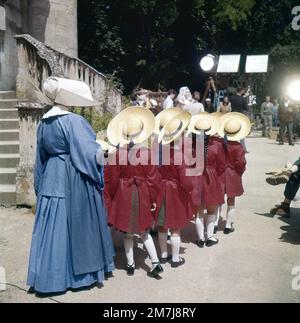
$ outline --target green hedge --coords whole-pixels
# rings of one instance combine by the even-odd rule
[[[93,108],[85,108],[77,107],[72,109],[72,112],[82,116],[83,117],[88,120],[95,132],[97,133],[103,130],[106,130],[109,123],[112,120],[113,116],[111,113],[105,113],[101,115]]]

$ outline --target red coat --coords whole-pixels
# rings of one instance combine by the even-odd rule
[[[214,138],[210,138],[205,162],[205,168],[203,176],[203,187],[202,202],[202,206],[206,207],[217,206],[224,204],[224,195],[222,187],[222,182],[221,178],[225,171],[225,158],[224,151],[219,144]]]
[[[153,221],[153,215],[151,211],[151,207],[153,203],[157,203],[158,196],[160,191],[160,176],[157,167],[150,164],[150,154],[148,149],[145,148],[135,149],[135,154],[140,162],[136,165],[127,164],[127,150],[121,148],[117,154],[117,167],[108,171],[108,178],[106,184],[106,192],[109,209],[109,223],[117,229],[123,232],[134,233],[141,233],[150,228]]]
[[[221,183],[223,197],[226,193],[225,187],[226,177],[226,169],[228,162],[226,157],[226,153],[224,139],[220,137],[212,136],[210,139],[213,144],[218,146],[218,147],[221,152],[222,158],[224,158],[222,162],[223,162],[225,167],[225,171],[223,173],[220,177]]]
[[[157,220],[161,207],[165,206],[164,219],[164,229],[180,229],[186,227],[189,221],[193,219],[193,212],[191,195],[193,188],[193,179],[186,174],[187,167],[184,164],[183,153],[179,150],[171,149],[170,165],[164,165],[158,167],[161,177],[161,193],[159,197],[158,209],[155,215]],[[174,160],[183,160],[182,165],[174,165]]]
[[[225,183],[225,191],[228,197],[237,197],[243,195],[244,191],[242,183],[242,176],[246,169],[246,161],[244,149],[242,145],[238,142],[228,142],[227,146],[226,157]]]

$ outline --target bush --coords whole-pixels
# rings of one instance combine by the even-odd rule
[[[96,133],[97,133],[103,130],[106,130],[109,123],[112,120],[113,116],[111,113],[106,113],[102,114],[102,115],[93,108],[87,108],[77,107],[72,109],[72,112],[82,116],[83,117],[89,122]]]

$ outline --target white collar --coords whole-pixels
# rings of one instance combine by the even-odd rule
[[[69,114],[72,112],[67,111],[62,109],[61,106],[57,105],[54,106],[50,109],[52,110],[50,110],[44,115],[42,119],[45,119],[50,118],[56,116],[60,116]]]

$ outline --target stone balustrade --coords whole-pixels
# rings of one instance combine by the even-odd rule
[[[18,70],[16,86],[16,94],[19,101],[18,105],[20,129],[20,162],[17,171],[17,204],[32,206],[35,201],[35,196],[33,186],[33,169],[35,160],[36,138],[37,125],[45,112],[46,107],[42,99],[41,90],[43,81],[50,76],[64,77],[82,81],[89,85],[92,91],[94,98],[101,104],[97,107],[94,107],[95,111],[101,115],[108,112],[114,115],[120,111],[122,106],[122,93],[102,74],[84,62],[79,59],[70,57],[46,46],[29,35],[16,35],[18,54]]]

